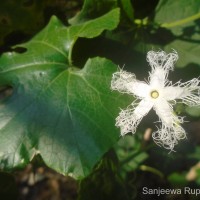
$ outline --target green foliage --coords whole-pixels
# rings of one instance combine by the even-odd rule
[[[194,117],[199,117],[200,115],[200,106],[196,106],[194,107],[188,107],[186,108],[186,112],[190,115]]]
[[[186,179],[186,174],[182,174],[175,172],[174,172],[168,176],[168,179],[171,184],[177,187],[181,187],[180,186],[182,187],[187,185],[188,183],[188,181]]]
[[[131,137],[133,136],[129,135],[124,138],[121,138],[116,146],[116,151],[120,164],[121,172],[122,176],[126,177],[127,172],[130,172],[135,170],[139,168],[142,163],[148,158],[148,154],[145,152],[141,150],[141,140],[140,140],[135,137]]]
[[[120,1],[123,12],[124,11],[126,15],[129,19],[129,20],[133,22],[134,18],[134,11],[130,0],[122,0]]]
[[[78,199],[81,200],[94,200],[92,199],[100,200],[104,199],[105,200],[113,199],[118,200],[124,199],[125,200],[129,200],[129,198],[126,191],[125,186],[121,178],[117,167],[118,165],[117,159],[115,153],[111,151],[101,160],[101,161],[95,168],[90,176],[81,181],[79,194],[80,194]]]
[[[69,20],[69,23],[73,25],[76,24],[80,24],[86,22],[86,21],[94,19],[103,15],[115,8],[117,7],[117,0],[100,0],[102,1],[96,0],[85,0],[84,3],[82,10],[74,17]],[[111,16],[114,17],[115,15]]]
[[[0,85],[8,85],[13,87],[13,95],[1,103],[1,143],[0,147],[1,157],[1,168],[8,169],[25,165],[32,159],[34,155],[39,154],[43,157],[45,163],[49,166],[64,174],[69,174],[74,177],[79,178],[87,175],[91,170],[93,166],[100,158],[118,139],[118,134],[114,126],[109,126],[114,123],[114,119],[117,114],[118,110],[119,97],[110,90],[110,83],[113,71],[116,71],[116,67],[112,62],[102,58],[89,59],[82,70],[72,66],[71,54],[72,48],[75,42],[78,37],[94,37],[101,33],[104,29],[112,29],[117,26],[119,15],[119,11],[115,9],[102,17],[87,22],[82,25],[73,26],[69,28],[65,27],[56,17],[53,17],[47,27],[27,43],[20,46],[25,52],[21,54],[12,52],[2,55],[0,62]]]
[[[170,42],[170,37],[166,37],[166,35],[161,35],[161,38],[169,43],[164,48],[168,50],[171,48],[177,49],[177,46],[179,49],[179,54],[181,58],[178,62],[178,66],[183,67],[187,66],[188,64],[195,63],[200,64],[199,54],[198,53],[200,49],[199,44],[200,39],[199,32],[200,31],[199,27],[200,9],[198,1],[192,0],[189,1],[185,0],[179,1],[181,2],[170,0],[165,1],[160,1],[160,2],[156,9],[156,14],[154,20],[156,23],[160,24],[161,28],[167,29],[171,31],[172,36]],[[182,13],[180,8],[184,8],[184,11]]]
[[[7,0],[3,0],[1,1],[0,10],[0,46],[7,42],[10,46],[16,38],[16,40],[19,40],[24,41],[24,36],[25,38],[28,36],[34,34],[44,26],[46,19],[44,13],[45,10],[50,6],[54,4],[55,6],[55,2],[53,0],[39,1],[41,0],[29,1],[20,0],[16,1]],[[30,23],[31,21],[31,25],[30,27]]]

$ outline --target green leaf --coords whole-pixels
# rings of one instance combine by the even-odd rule
[[[160,33],[159,37],[166,41],[169,40],[169,43],[165,47],[166,51],[173,48],[178,51],[180,58],[176,66],[183,67],[192,63],[200,64],[200,59],[199,54],[200,48],[199,44],[200,38],[199,31],[200,31],[198,23],[196,20],[200,18],[200,11],[199,2],[194,0],[184,0],[180,1],[166,0],[161,0],[159,4],[156,9],[156,12],[154,20],[157,23],[162,27],[167,29],[171,31],[174,36],[172,37],[168,35]]]
[[[117,0],[100,0],[102,1],[96,0],[85,0],[84,3],[83,7],[80,13],[79,13],[74,17],[69,20],[68,20],[71,25],[72,23],[72,25],[84,23],[84,22],[101,16],[113,9],[117,7]]]
[[[92,20],[82,25],[74,26],[67,28],[55,17],[53,17],[47,27],[43,30],[30,41],[20,46],[26,50],[23,54],[12,52],[4,54],[0,57],[0,86],[8,85],[13,87],[13,94],[2,102],[0,104],[0,168],[5,170],[25,166],[36,154],[40,154],[46,164],[61,173],[70,175],[76,178],[82,178],[90,173],[94,165],[101,157],[119,138],[119,132],[115,127],[115,118],[119,112],[119,108],[129,104],[119,94],[110,90],[110,82],[112,77],[112,73],[117,70],[117,66],[110,61],[103,58],[94,58],[88,60],[83,69],[79,69],[73,66],[70,55],[74,44],[79,36],[86,37],[94,37],[94,35],[100,34],[106,27],[111,29],[114,25],[104,18],[108,23],[99,24],[103,19]],[[91,23],[96,31],[92,32],[87,30],[92,30]]]
[[[188,114],[194,117],[200,117],[200,106],[196,106],[192,107],[187,107],[186,110],[187,114]]]
[[[174,27],[180,25],[188,26],[187,22],[180,24],[174,24],[175,20],[177,22],[191,16],[196,14],[200,11],[199,4],[200,3],[195,0],[184,0],[180,1],[166,0],[160,0],[159,3],[156,8],[156,14],[154,20],[158,23],[163,25],[161,26],[169,27],[174,25]],[[180,8],[184,8],[184,10],[183,10]]]
[[[180,173],[174,172],[167,177],[169,178],[167,178],[170,183],[175,186],[180,186],[178,187],[182,186],[182,187],[187,185],[188,183],[188,181],[186,179],[186,173]]]
[[[137,33],[133,32],[136,36],[131,44],[133,49],[140,52],[145,53],[153,48],[156,50],[161,49],[166,50],[164,51],[169,52],[173,49],[177,51],[180,58],[176,63],[176,67],[184,67],[194,65],[200,65],[200,59],[199,54],[200,48],[199,44],[200,40],[199,30],[200,31],[199,25],[200,11],[199,2],[192,0],[172,1],[174,0],[160,0],[158,6],[157,6],[153,15],[149,15],[148,20],[143,24],[141,20],[138,28],[136,29]],[[183,7],[185,9],[179,9]]]
[[[78,36],[81,37],[92,38],[97,36],[101,34],[105,29],[108,30],[112,30],[117,27],[117,26],[119,22],[119,18],[120,12],[119,8],[115,8],[106,14],[96,19],[90,20],[91,21],[87,21],[83,24],[80,24],[72,26],[72,30],[76,32],[78,32]]]
[[[115,149],[119,160],[122,168],[124,170],[127,172],[132,171],[138,168],[148,157],[147,153],[140,150],[141,146],[141,143],[135,139],[137,138],[130,135],[127,135],[126,137],[119,140],[117,145],[115,145]]]
[[[121,0],[120,2],[122,6],[123,10],[126,14],[129,19],[133,22],[134,18],[134,12],[133,7],[130,0]]]
[[[139,166],[148,158],[148,154],[145,152],[141,152],[139,153],[137,155],[135,154],[133,154],[129,156],[133,158],[128,162],[124,163],[124,164],[123,168],[128,172],[138,169]]]

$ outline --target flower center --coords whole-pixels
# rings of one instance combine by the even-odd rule
[[[159,95],[158,91],[154,90],[150,93],[150,94],[152,98],[156,99],[157,97],[158,99]]]

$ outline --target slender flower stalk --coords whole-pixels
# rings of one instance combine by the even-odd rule
[[[191,80],[184,83],[178,82],[174,84],[168,80],[168,75],[169,71],[174,69],[174,65],[178,58],[178,55],[176,51],[168,54],[163,51],[153,52],[155,51],[149,51],[147,54],[147,60],[151,67],[151,72],[149,72],[149,77],[147,82],[137,80],[135,74],[121,70],[121,69],[113,74],[111,85],[111,89],[119,91],[121,93],[125,93],[135,96],[134,100],[126,109],[122,109],[119,115],[116,119],[116,126],[120,127],[122,136],[130,132],[135,133],[138,125],[144,116],[153,108],[158,116],[161,123],[161,125],[156,132],[153,132],[152,136],[156,144],[163,146],[163,147],[172,151],[179,140],[186,138],[186,131],[180,126],[184,121],[183,117],[176,115],[173,110],[173,106],[177,101],[185,104],[189,106],[193,106],[200,105],[200,78],[195,78]]]

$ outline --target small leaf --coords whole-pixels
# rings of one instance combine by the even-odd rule
[[[172,185],[179,186],[179,187],[181,186],[185,186],[189,183],[188,182],[185,177],[186,177],[186,174],[184,173],[180,173],[174,172],[168,176],[168,180]]]
[[[192,107],[187,107],[186,110],[187,114],[188,114],[194,117],[200,117],[200,106],[196,106]]]
[[[128,171],[132,171],[138,168],[148,157],[147,153],[145,152],[140,151],[141,145],[140,147],[140,142],[136,140],[136,138],[130,135],[127,135],[126,137],[119,140],[117,145],[115,145],[115,149],[119,160],[122,168],[128,172]]]
[[[96,19],[90,20],[91,21],[87,21],[83,24],[80,24],[72,26],[72,30],[78,30],[79,28],[79,32],[78,35],[81,37],[92,38],[97,36],[101,34],[105,29],[108,30],[112,30],[117,27],[117,26],[119,22],[120,11],[119,8],[116,8],[114,9],[102,16]]]
[[[192,63],[200,64],[199,52],[200,48],[199,46],[200,38],[199,32],[200,30],[196,20],[200,18],[200,11],[199,2],[194,0],[189,0],[176,1],[170,0],[164,1],[166,0],[161,0],[159,4],[156,9],[156,12],[154,20],[157,23],[161,25],[161,27],[165,28],[171,31],[174,35],[173,40],[165,46],[165,49],[168,50],[173,48],[178,51],[179,55],[182,58],[177,61],[177,66],[182,67]],[[158,36],[166,41],[167,40],[167,35],[163,34]],[[184,7],[184,10],[180,9]]]
[[[120,2],[122,6],[123,10],[126,14],[129,19],[133,22],[134,18],[134,12],[133,7],[130,0],[121,0]]]
[[[174,49],[177,51],[180,58],[177,62],[175,66],[178,67],[184,67],[194,65],[200,65],[200,61],[199,52],[200,48],[199,44],[200,40],[200,36],[199,31],[200,31],[198,19],[200,19],[200,11],[199,2],[194,0],[184,0],[180,1],[166,0],[160,0],[157,6],[153,15],[149,15],[148,21],[145,22],[145,24],[140,23],[141,27],[137,28],[137,34],[133,33],[138,37],[135,37],[132,43],[132,48],[137,51],[142,52],[146,52],[152,49],[152,47],[155,49],[163,49],[168,52]]]
[[[200,9],[198,5],[200,3],[195,0],[184,0],[180,1],[166,0],[160,0],[159,3],[156,8],[156,12],[155,21],[159,23],[160,24],[166,23],[170,24],[176,21],[178,21],[190,16],[191,16],[199,12]],[[181,8],[185,8],[184,11],[182,10],[181,9]],[[173,16],[172,14],[173,12]],[[188,6],[189,5],[191,6]]]
[[[94,19],[103,15],[115,8],[117,7],[117,0],[100,0],[102,1],[96,0],[85,0],[84,3],[82,10],[74,17],[69,20],[68,20],[70,24],[74,25],[76,24],[80,24],[90,20]]]

